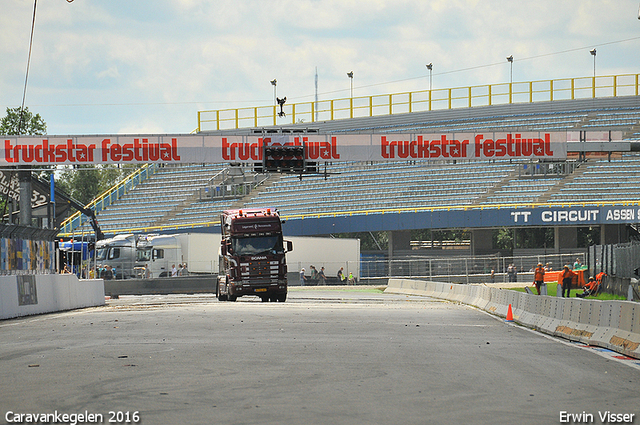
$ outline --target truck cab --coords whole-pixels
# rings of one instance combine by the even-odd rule
[[[283,240],[282,229],[282,222],[276,209],[266,208],[267,209],[236,210],[224,211],[221,216],[221,231],[222,235],[220,251],[220,261],[218,281],[215,293],[220,301],[235,301],[239,296],[252,295],[260,297],[263,302],[270,301],[285,302],[287,294],[287,269],[285,253],[293,250],[292,242]]]

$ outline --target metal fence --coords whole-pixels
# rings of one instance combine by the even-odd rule
[[[381,258],[377,259],[368,258],[361,261],[361,281],[369,282],[384,280],[392,277],[397,278],[411,278],[434,279],[467,283],[490,282],[493,269],[495,282],[508,282],[507,268],[513,263],[518,273],[531,273],[538,263],[547,264],[554,270],[559,270],[566,264],[573,265],[577,258],[581,264],[585,262],[585,252],[567,254],[553,254],[510,257],[485,256],[471,257],[432,258],[418,257],[390,260]]]
[[[629,278],[638,277],[634,271],[640,267],[640,242],[631,242],[629,243],[610,245],[595,245],[590,247],[587,260],[590,269],[595,274],[603,271],[610,276],[615,276],[625,278]]]

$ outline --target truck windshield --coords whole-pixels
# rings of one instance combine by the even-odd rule
[[[151,259],[151,248],[141,248],[143,249],[138,249],[136,252],[136,261],[141,262],[149,262]]]
[[[279,234],[274,236],[247,237],[243,238],[232,238],[232,246],[233,254],[238,255],[247,255],[270,254],[282,253],[284,251],[283,247],[282,238]]]
[[[108,249],[108,247],[103,247],[105,248],[100,248],[96,249],[96,260],[105,260],[107,255]]]

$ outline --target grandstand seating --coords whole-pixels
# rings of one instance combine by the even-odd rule
[[[333,212],[375,211],[384,209],[486,206],[498,204],[602,201],[603,200],[640,201],[640,154],[630,153],[613,158],[590,159],[569,175],[524,177],[521,173],[526,162],[459,161],[441,162],[414,161],[377,163],[341,162],[327,164],[328,177],[318,176],[274,175],[264,187],[240,199],[202,200],[196,194],[225,164],[170,166],[161,168],[151,177],[130,191],[98,215],[98,221],[106,234],[127,231],[150,232],[161,227],[174,228],[217,221],[221,211],[233,207],[277,207],[283,215],[291,216]],[[506,105],[446,111],[438,111],[317,123],[312,124],[320,131],[347,132],[454,132],[556,130],[560,129],[621,130],[630,139],[640,139],[640,101],[635,97],[618,99],[598,99],[553,102],[546,104]],[[246,134],[252,129],[245,129],[231,134]]]

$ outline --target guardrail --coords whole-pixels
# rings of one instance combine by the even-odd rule
[[[482,85],[385,94],[289,104],[283,107],[284,117],[279,117],[279,105],[230,109],[197,111],[198,124],[197,131],[223,130],[297,123],[379,116],[426,111],[517,103],[530,103],[544,101],[567,100],[638,95],[640,91],[640,74],[623,74],[610,76],[598,76]]]
[[[386,292],[429,296],[472,305],[500,317],[506,317],[510,306],[515,322],[548,334],[594,346],[606,348],[635,358],[640,359],[640,304],[629,301],[606,301],[533,295],[515,291],[480,285],[455,284],[416,280],[390,279]]]

